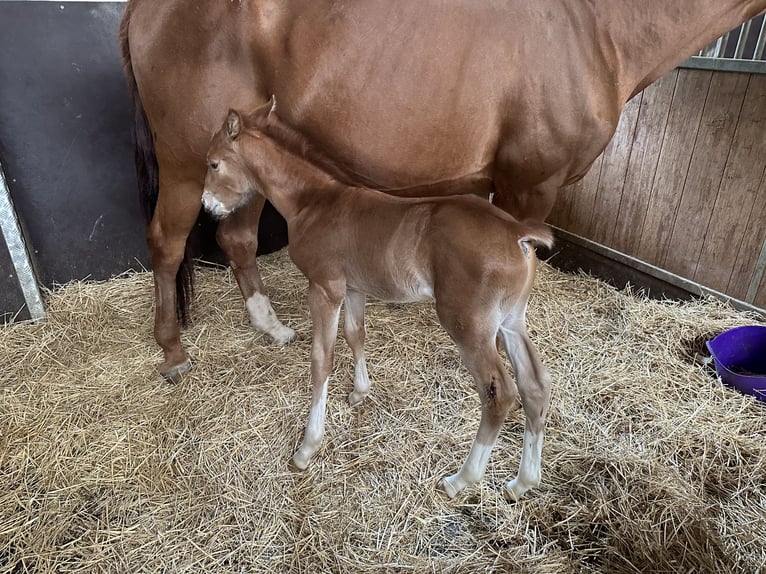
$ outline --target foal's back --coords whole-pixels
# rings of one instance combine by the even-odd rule
[[[473,196],[459,196],[428,198],[396,198],[378,191],[338,186],[317,193],[315,210],[324,214],[304,227],[304,244],[291,241],[291,255],[298,266],[302,268],[321,259],[324,269],[303,270],[308,273],[336,274],[343,277],[349,288],[383,300],[406,302],[438,297],[440,293],[456,293],[454,286],[465,286],[457,291],[474,292],[488,282],[506,284],[507,296],[518,295],[529,281],[535,265],[529,260],[531,248],[525,252],[519,240],[531,234],[531,241],[548,244],[551,234],[544,225],[530,226],[515,221],[512,217],[480,198]]]

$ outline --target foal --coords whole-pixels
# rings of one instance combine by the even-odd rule
[[[523,448],[518,476],[505,486],[514,500],[539,483],[542,442],[550,395],[550,378],[526,332],[525,312],[536,269],[536,256],[532,244],[552,245],[552,236],[547,225],[522,224],[484,200],[474,196],[402,199],[369,189],[345,186],[304,157],[311,151],[301,136],[280,122],[272,111],[261,108],[248,117],[231,110],[221,130],[214,136],[207,157],[209,165],[201,202],[212,215],[222,219],[247,202],[252,193],[262,193],[287,220],[290,258],[309,280],[308,300],[313,326],[311,358],[312,403],[303,441],[292,459],[298,468],[305,469],[323,438],[327,394],[341,305],[345,304],[345,335],[355,359],[354,387],[348,398],[352,406],[360,404],[371,389],[363,351],[365,295],[392,302],[409,302],[433,298],[440,323],[454,340],[462,358],[474,378],[481,401],[481,421],[470,453],[459,471],[440,482],[449,497],[481,479],[502,424],[518,393],[497,351],[496,338],[500,338],[513,365],[526,418]]]

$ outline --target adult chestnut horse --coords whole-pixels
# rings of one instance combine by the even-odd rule
[[[229,107],[251,110],[274,94],[280,103],[281,117],[341,166],[350,183],[382,189],[397,195],[426,195],[435,183],[442,194],[454,182],[456,192],[494,192],[494,202],[517,218],[542,221],[551,210],[558,188],[582,177],[613,135],[623,104],[659,76],[726,31],[766,9],[766,0],[645,0],[638,2],[607,0],[358,0],[350,3],[331,0],[129,0],[121,27],[122,51],[134,100],[139,181],[146,195],[157,197],[148,233],[155,283],[155,337],[165,353],[160,373],[172,379],[189,369],[189,359],[181,345],[176,309],[186,309],[181,270],[187,238],[198,216],[205,172],[205,150]],[[264,291],[255,260],[257,223],[264,201],[254,201],[221,224],[216,237],[231,263],[255,327],[283,343],[295,334],[279,322]]]

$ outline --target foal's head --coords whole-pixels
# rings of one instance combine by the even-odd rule
[[[224,218],[247,202],[253,193],[257,191],[255,184],[245,164],[241,149],[242,143],[240,136],[244,129],[243,119],[237,111],[229,110],[228,115],[221,129],[214,135],[207,153],[207,171],[202,198],[202,203],[205,209],[218,219]]]

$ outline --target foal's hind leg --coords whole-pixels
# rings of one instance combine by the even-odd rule
[[[266,294],[259,272],[256,259],[256,253],[258,245],[258,224],[265,200],[260,194],[254,194],[250,201],[221,222],[218,227],[217,240],[230,262],[248,310],[251,323],[257,330],[270,336],[275,343],[282,345],[292,341],[296,335],[294,330],[282,324],[277,317]]]
[[[538,485],[541,478],[541,455],[545,423],[550,401],[551,379],[547,369],[543,366],[536,349],[528,336],[525,324],[524,312],[513,313],[504,320],[500,328],[499,333],[515,372],[519,392],[526,417],[522,454],[517,477],[506,484],[506,490],[514,500],[518,500],[528,490]]]
[[[345,311],[344,322],[344,331],[346,339],[353,352],[355,365],[354,380],[354,389],[349,395],[349,403],[352,407],[360,404],[369,393],[370,383],[364,353],[365,332],[364,319],[365,294],[354,291],[347,291],[344,306]]]
[[[455,341],[466,366],[473,376],[481,402],[481,417],[480,424],[468,457],[458,472],[443,479],[441,486],[451,498],[467,486],[477,482],[483,477],[490,454],[508,412],[515,401],[517,394],[515,386],[507,372],[500,357],[497,352],[495,340],[495,326],[487,319],[468,324],[476,318],[467,313],[459,317],[450,317],[442,309],[439,313],[439,319]]]

